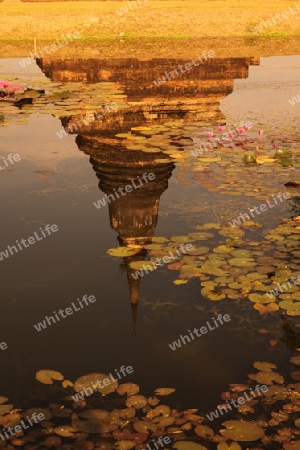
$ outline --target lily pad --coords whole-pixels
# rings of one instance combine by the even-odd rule
[[[64,378],[64,376],[59,372],[51,370],[41,370],[36,373],[36,379],[42,383],[45,384],[53,384],[53,380],[58,381],[62,381]]]
[[[109,375],[101,373],[90,373],[92,374],[85,375],[77,379],[74,383],[74,387],[75,392],[80,392],[78,393],[84,392],[84,396],[89,396],[93,394],[96,390],[102,394],[102,395],[106,395],[117,390],[118,385],[118,381],[114,378],[109,377]]]
[[[231,420],[233,421],[227,421],[221,424],[227,428],[226,430],[220,430],[220,433],[227,438],[240,442],[247,441],[253,441],[258,440],[264,437],[264,430],[260,426],[253,422],[245,421]]]
[[[140,252],[140,251],[142,247],[136,248],[131,248],[124,246],[120,246],[122,247],[111,248],[107,250],[107,252],[110,256],[119,257],[125,257],[132,256]]]

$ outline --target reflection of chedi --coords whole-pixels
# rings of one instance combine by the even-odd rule
[[[161,195],[168,188],[168,180],[174,167],[172,161],[162,164],[156,164],[154,160],[162,153],[151,154],[138,151],[130,151],[123,147],[111,146],[98,143],[99,136],[87,136],[79,135],[76,140],[80,149],[90,156],[90,161],[99,179],[99,188],[106,194],[111,226],[118,234],[119,241],[122,245],[131,244],[139,244],[143,245],[151,242],[157,220],[159,201]],[[131,192],[125,193],[130,186],[134,187]]]
[[[61,60],[41,59],[36,62],[44,73],[54,81],[79,81],[86,82],[85,93],[89,91],[89,83],[106,82],[114,83],[112,89],[121,90],[128,107],[121,108],[109,115],[81,126],[76,141],[80,149],[90,156],[90,161],[99,179],[99,188],[107,195],[109,214],[111,226],[118,234],[119,241],[122,245],[135,244],[145,245],[151,242],[157,222],[160,197],[167,187],[174,165],[171,160],[161,164],[154,163],[156,158],[168,159],[168,155],[161,153],[147,153],[136,150],[130,150],[114,137],[116,133],[127,132],[133,127],[147,124],[159,123],[170,120],[196,121],[205,119],[218,120],[224,118],[220,110],[219,101],[233,91],[234,78],[247,78],[250,64],[259,64],[259,60],[252,58],[213,58],[160,86],[155,85],[154,81],[180,64],[184,65],[190,61],[175,59],[156,59],[141,61],[133,59],[95,59]],[[144,259],[148,251],[144,250],[135,256],[123,258],[126,265],[134,322],[136,318],[140,279],[135,280],[132,275],[135,271],[128,266],[130,262]],[[153,173],[156,178],[117,198],[118,188],[125,190],[127,186],[142,179],[144,174]],[[62,119],[63,126],[71,126],[76,123],[77,116]],[[94,97],[94,92],[91,88],[90,96]],[[115,101],[112,94],[109,101]]]
[[[166,159],[166,155],[159,153],[152,154],[139,151],[132,151],[120,146],[104,144],[100,136],[87,136],[79,135],[76,140],[80,149],[90,156],[90,161],[99,179],[99,187],[106,195],[111,226],[118,234],[118,238],[121,245],[135,244],[145,245],[151,242],[157,222],[160,197],[167,187],[174,165],[172,161],[161,164],[155,163],[155,159],[162,156]],[[135,256],[124,258],[127,273],[134,324],[136,320],[139,295],[140,278],[136,279],[132,276],[136,271],[130,267],[129,262],[143,260],[147,254],[147,250],[143,250]],[[126,187],[134,186],[138,186],[126,194]],[[120,187],[126,195],[121,195]]]
[[[107,82],[114,83],[114,88],[123,91],[130,108],[118,111],[108,123],[106,121],[91,124],[81,129],[91,134],[97,130],[112,129],[107,127],[113,124],[117,132],[126,131],[131,127],[144,122],[152,123],[161,120],[185,119],[193,121],[208,118],[215,120],[224,119],[220,109],[219,102],[233,91],[234,78],[247,78],[249,71],[249,66],[259,64],[259,58],[210,58],[198,66],[179,76],[172,78],[163,85],[158,86],[154,83],[167,72],[173,71],[175,67],[191,62],[189,60],[160,58],[142,61],[133,58],[129,59],[87,59],[53,60],[44,58],[37,61],[38,65],[46,75],[54,81],[81,81],[87,83],[86,92],[90,83]]]

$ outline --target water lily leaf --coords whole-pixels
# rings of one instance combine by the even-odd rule
[[[293,380],[300,381],[300,370],[298,371],[294,371],[290,373],[290,375]]]
[[[136,127],[132,127],[131,130],[136,130],[145,131],[149,131],[153,129],[151,127],[143,126],[138,126]]]
[[[275,364],[263,361],[256,361],[253,365],[257,370],[267,372],[272,372],[273,369],[277,369],[277,367]]]
[[[260,303],[255,303],[254,305],[254,309],[258,310],[260,312],[260,316],[261,315],[273,312],[279,310],[279,306],[275,303],[271,303],[266,305],[264,305]]]
[[[79,392],[83,391],[85,396],[90,396],[96,391],[100,392],[102,395],[106,395],[117,390],[118,385],[118,381],[114,378],[109,377],[109,375],[101,373],[93,373],[86,375],[79,378],[74,382],[74,387],[75,392]]]
[[[271,303],[277,300],[275,296],[270,294],[270,298],[268,294],[263,294],[253,293],[249,295],[250,302],[251,301],[255,303]]]
[[[258,264],[251,258],[230,258],[228,261],[230,265],[237,267],[252,267]]]
[[[81,418],[88,419],[108,419],[110,418],[110,414],[108,411],[97,409],[91,409],[89,410],[83,411],[79,413],[79,415]]]
[[[269,157],[268,155],[260,155],[262,156],[257,156],[256,158],[256,162],[260,164],[271,163],[276,162],[276,158]]]
[[[176,285],[183,285],[188,283],[189,281],[189,279],[175,279],[174,281],[173,279],[173,284]]]
[[[60,436],[65,437],[71,437],[75,434],[73,433],[77,433],[77,430],[75,429],[71,426],[66,425],[64,426],[60,426],[53,429],[54,433]]]
[[[197,425],[194,431],[199,436],[204,438],[209,437],[213,437],[214,435],[214,431],[209,427],[205,425]]]
[[[37,414],[41,413],[45,416],[45,420],[48,421],[52,417],[52,413],[48,409],[40,408],[29,408],[31,409],[27,409],[24,414],[27,416],[31,417],[33,415],[31,414],[37,413]]]
[[[51,370],[41,370],[36,373],[36,379],[42,383],[45,384],[53,384],[53,380],[62,381],[64,378],[64,376],[59,372]]]
[[[243,442],[244,441],[254,441],[263,438],[265,434],[263,428],[253,422],[232,420],[233,421],[227,421],[221,424],[227,428],[226,430],[220,430],[220,433],[224,436],[235,441]]]
[[[189,236],[181,235],[183,236],[173,236],[171,237],[171,241],[178,243],[190,243],[195,241]]]
[[[283,449],[286,450],[300,450],[300,440],[296,440],[298,441],[288,441],[283,443]]]
[[[232,253],[235,248],[236,247],[232,247],[225,245],[219,245],[219,246],[214,248],[213,251],[213,252],[218,253]]]
[[[169,240],[166,237],[156,236],[152,238],[152,242],[157,243],[163,243]]]
[[[283,384],[284,382],[284,378],[279,374],[275,372],[269,371],[261,371],[263,372],[258,372],[255,377],[258,383],[259,382],[261,384],[272,385],[273,383],[273,381],[279,384]]]
[[[9,404],[5,405],[0,405],[0,415],[3,415],[8,413],[12,410],[14,405],[12,404]]]
[[[143,420],[137,420],[139,421],[135,421],[133,424],[134,429],[140,433],[147,433],[148,435],[148,430],[155,432],[156,432],[157,427],[156,424],[153,423],[149,421]]]
[[[115,443],[115,448],[119,450],[130,450],[136,447],[136,442],[131,440],[120,440]]]
[[[69,380],[66,380],[62,381],[62,387],[65,388],[69,387],[73,387],[73,382]]]
[[[136,409],[140,409],[146,406],[147,404],[147,398],[141,395],[134,395],[136,396],[131,396],[127,398],[126,402],[126,406],[128,407],[132,407]]]
[[[119,257],[123,257],[132,256],[136,254],[140,251],[142,247],[136,248],[137,249],[127,247],[125,246],[120,246],[122,247],[111,248],[107,250],[107,252],[110,256]]]
[[[242,450],[241,446],[236,442],[231,442],[231,444],[227,444],[224,442],[220,442],[217,446],[217,450]],[[242,406],[242,405],[240,405],[238,406]]]
[[[135,270],[145,270],[152,271],[156,270],[157,267],[151,261],[147,260],[143,260],[141,261],[133,261],[130,263],[130,267]]]
[[[171,388],[158,388],[155,390],[155,394],[159,396],[167,396],[173,393],[177,389]]]
[[[214,238],[214,234],[213,233],[205,232],[193,232],[188,234],[188,236],[194,240],[206,240],[210,238]]]
[[[125,384],[120,384],[117,390],[117,393],[122,396],[122,395],[126,394],[129,396],[134,395],[138,393],[140,389],[138,385],[134,383],[123,383]]]
[[[222,292],[217,291],[214,291],[210,292],[207,296],[208,299],[214,301],[219,301],[225,298],[226,298],[226,294],[225,296]],[[201,292],[202,294],[202,291]]]
[[[296,365],[300,366],[300,355],[296,355],[298,356],[294,356],[290,358],[290,362],[291,362]]]
[[[207,447],[205,447],[200,444],[195,443],[188,441],[178,441],[173,444],[173,448],[174,448],[177,450],[207,450]]]

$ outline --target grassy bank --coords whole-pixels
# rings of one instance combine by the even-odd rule
[[[106,52],[116,54],[126,52],[135,54],[149,51],[152,56],[162,56],[164,46],[166,50],[166,57],[175,47],[190,52],[187,41],[194,44],[205,39],[209,42],[217,41],[214,48],[231,51],[231,45],[238,53],[240,45],[248,47],[255,46],[272,49],[272,42],[279,42],[285,54],[296,37],[300,37],[300,11],[286,19],[279,20],[258,36],[253,31],[255,26],[259,25],[262,20],[270,20],[273,15],[289,10],[289,6],[293,7],[294,2],[278,0],[264,2],[239,0],[207,1],[192,0],[162,1],[150,0],[119,16],[116,10],[127,5],[127,1],[85,2],[63,2],[39,3],[5,2],[1,4],[0,28],[1,56],[17,56],[24,56],[32,50],[33,37],[37,37],[39,46],[50,44],[63,36],[76,31],[80,33],[80,38],[75,45],[69,44],[67,49],[71,54],[78,51],[77,47],[80,43],[84,55],[86,46],[93,52]],[[56,56],[65,56],[66,48],[59,50]],[[230,39],[232,44],[228,45]]]

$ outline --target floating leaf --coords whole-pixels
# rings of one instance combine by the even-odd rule
[[[41,370],[36,373],[36,379],[42,383],[45,384],[53,384],[53,380],[58,381],[62,381],[64,378],[64,376],[59,372],[51,370]]]
[[[140,389],[138,385],[134,383],[123,383],[125,384],[120,384],[117,390],[117,393],[122,396],[122,395],[127,394],[129,397],[138,393]]]
[[[119,257],[125,257],[132,256],[138,253],[142,248],[143,247],[135,248],[131,248],[124,246],[120,246],[122,247],[111,248],[107,250],[107,252],[110,256]]]
[[[264,430],[258,425],[252,422],[232,420],[233,421],[227,421],[221,424],[227,428],[226,430],[220,429],[220,433],[226,437],[235,441],[243,442],[244,441],[254,441],[260,439],[264,437]]]
[[[143,260],[141,261],[133,261],[129,264],[132,269],[137,270],[152,271],[156,270],[157,266],[152,263],[151,261],[147,260]]]
[[[270,294],[264,294],[252,293],[254,294],[250,294],[249,297],[250,301],[251,301],[255,303],[266,303],[268,304],[273,302],[277,299],[276,298],[274,295]]]
[[[52,417],[52,413],[48,409],[40,408],[29,408],[31,409],[27,409],[24,414],[29,417],[33,415],[34,413],[38,414],[41,413],[45,416],[45,420],[48,421]]]
[[[204,438],[207,437],[213,437],[214,435],[214,431],[209,427],[205,425],[197,425],[195,429],[195,433],[199,436]]]
[[[261,384],[272,385],[273,383],[273,381],[279,384],[283,384],[284,383],[284,379],[280,374],[270,371],[260,371],[262,372],[258,372],[255,376],[255,379]]]
[[[126,402],[126,406],[128,407],[132,407],[136,409],[140,409],[146,406],[147,404],[147,398],[141,395],[134,395],[136,396],[131,396],[127,398]]]
[[[74,433],[75,433],[78,431],[71,426],[65,425],[67,426],[60,426],[53,429],[54,433],[62,437],[73,437]]]
[[[277,366],[274,364],[268,362],[262,361],[258,361],[253,364],[254,368],[255,368],[260,371],[268,372],[272,372],[273,369],[277,369]]]
[[[228,261],[230,265],[238,267],[252,267],[258,264],[251,258],[230,258]]]
[[[207,450],[207,447],[205,447],[200,444],[195,443],[188,441],[178,441],[173,444],[173,448],[174,448],[177,450]]]
[[[79,392],[83,391],[85,396],[90,396],[96,391],[100,392],[102,395],[106,395],[117,390],[118,385],[118,381],[112,377],[112,379],[109,375],[101,373],[93,373],[86,375],[79,378],[74,382],[74,388],[75,392]]]
[[[290,362],[291,362],[296,365],[300,366],[300,355],[296,355],[298,356],[294,356],[290,358]]]
[[[167,396],[173,393],[177,389],[171,388],[158,388],[155,390],[155,394],[159,396]]]

